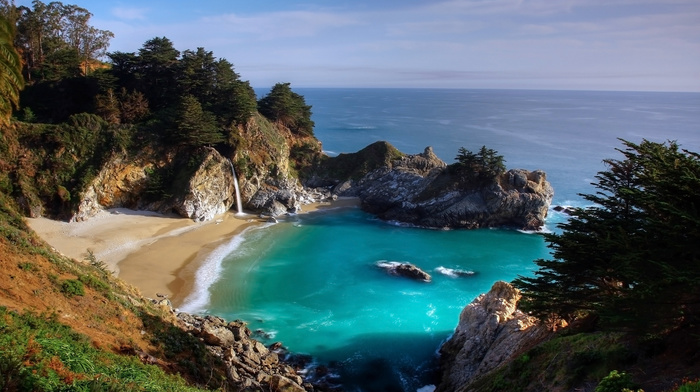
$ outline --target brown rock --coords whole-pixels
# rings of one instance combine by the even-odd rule
[[[291,380],[285,377],[278,375],[273,375],[270,380],[270,387],[274,390],[280,392],[303,392],[305,391],[303,387]]]
[[[517,309],[517,304],[521,296],[518,290],[506,282],[496,282],[488,293],[480,295],[462,311],[458,325],[452,337],[440,348],[442,380],[436,391],[441,392],[461,390],[467,385],[536,344],[551,336],[550,330],[536,318],[527,315]]]

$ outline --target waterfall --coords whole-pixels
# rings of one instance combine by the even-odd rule
[[[229,163],[231,168],[234,185],[235,191],[236,200],[237,214],[243,214],[242,202],[241,201],[240,190],[239,185],[234,167],[231,160],[229,158]]]

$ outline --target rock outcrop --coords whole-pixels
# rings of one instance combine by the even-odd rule
[[[180,194],[176,195],[172,203],[172,208],[182,216],[198,221],[205,221],[213,219],[216,215],[226,212],[231,208],[235,201],[235,193],[234,180],[231,162],[212,148],[208,152],[185,186]]]
[[[116,154],[107,162],[82,194],[77,210],[71,220],[78,221],[87,219],[103,209],[119,207],[167,212],[176,211],[179,215],[198,221],[210,220],[216,215],[227,211],[235,201],[233,179],[230,161],[212,148],[203,148],[198,152],[199,162],[194,169],[183,169],[178,172],[185,180],[177,184],[162,184],[163,188],[172,187],[172,195],[155,200],[149,199],[147,190],[153,186],[153,177],[155,172],[169,166],[177,166],[176,157],[172,154],[146,154],[129,158],[124,153]]]
[[[135,209],[139,208],[141,196],[148,185],[149,172],[159,165],[159,163],[143,156],[129,159],[126,154],[120,153],[111,157],[83,192],[77,210],[70,220],[75,221],[83,221],[95,215],[102,210],[107,208],[120,207]]]
[[[535,318],[527,315],[516,308],[521,295],[519,291],[508,283],[500,281],[494,284],[489,292],[478,297],[462,310],[456,331],[440,349],[440,359],[442,380],[436,392],[469,391],[469,384],[551,336],[553,332]]]
[[[278,352],[251,338],[251,332],[243,321],[226,322],[224,319],[214,316],[199,317],[184,313],[179,313],[176,318],[181,328],[194,336],[199,338],[207,345],[207,349],[222,360],[226,364],[228,382],[237,390],[253,390],[257,391],[268,390],[294,392],[313,391],[315,387],[305,382],[293,367],[285,363]]]
[[[385,220],[396,221],[431,228],[469,228],[509,226],[527,230],[539,230],[543,224],[553,197],[553,190],[543,171],[531,171],[514,169],[490,179],[479,178],[449,166],[437,157],[429,146],[422,154],[410,155],[396,154],[396,150],[385,142],[379,142],[358,153],[353,161],[344,155],[342,159],[349,166],[344,173],[353,173],[351,178],[336,177],[332,182],[332,172],[339,172],[334,163],[327,164],[330,168],[311,178],[310,184],[332,184],[334,193],[340,196],[355,196],[361,199],[363,209]],[[372,166],[365,172],[360,170],[369,166],[361,160],[370,155]],[[384,152],[385,158],[374,156]]]
[[[415,280],[418,280],[426,282],[431,282],[432,278],[431,275],[414,265],[409,263],[404,263],[392,261],[380,261],[375,264],[390,273],[390,274]]]
[[[174,213],[198,221],[210,220],[216,215],[228,210],[235,204],[234,174],[240,183],[243,209],[271,216],[276,216],[298,211],[303,205],[332,197],[329,190],[305,188],[292,173],[292,167],[299,164],[292,161],[293,152],[302,149],[306,157],[321,156],[321,143],[312,136],[297,136],[282,125],[271,124],[260,116],[254,116],[245,127],[239,128],[240,138],[236,148],[224,155],[215,149],[205,147],[186,149],[168,148],[156,151],[149,148],[133,156],[124,152],[113,154],[81,193],[80,201],[70,220],[78,221],[87,219],[103,209],[120,207]],[[40,202],[28,203],[38,205],[36,209],[40,215]]]

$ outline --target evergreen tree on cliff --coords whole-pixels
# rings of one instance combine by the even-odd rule
[[[290,83],[277,83],[271,90],[269,94],[261,99],[258,103],[258,109],[261,114],[273,122],[278,122],[288,127],[291,131],[304,136],[313,136],[313,131],[314,123],[311,119],[311,106],[306,105],[304,98],[291,90]]]
[[[541,317],[560,317],[570,319],[580,314],[594,314],[599,316],[603,326],[628,329],[640,333],[659,333],[700,321],[700,202],[700,154],[680,149],[675,142],[657,143],[644,140],[639,146],[624,140],[623,160],[605,160],[608,169],[596,175],[596,195],[581,195],[596,206],[585,209],[579,209],[569,221],[560,225],[562,234],[545,234],[553,253],[553,259],[535,261],[540,268],[533,277],[520,277],[513,283],[524,292],[523,307]]]
[[[12,114],[13,107],[18,107],[19,103],[19,92],[24,86],[24,80],[21,73],[21,66],[20,57],[13,45],[14,31],[14,27],[9,20],[4,17],[0,17],[0,125],[7,125]]]
[[[183,144],[195,147],[207,145],[214,145],[223,141],[223,136],[216,124],[215,116],[210,112],[203,110],[202,106],[194,96],[190,95],[186,95],[182,99],[177,111],[176,121],[177,139]]]

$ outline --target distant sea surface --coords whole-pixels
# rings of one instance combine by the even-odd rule
[[[330,364],[337,373],[331,380],[341,382],[349,391],[413,391],[432,382],[437,348],[456,327],[461,309],[498,280],[510,281],[519,275],[531,275],[535,269],[534,260],[548,257],[549,251],[540,235],[502,229],[441,231],[396,226],[376,219],[356,208],[291,216],[276,224],[248,230],[215,251],[197,274],[196,290],[183,306],[183,310],[213,314],[229,319],[243,319],[267,343],[280,341],[293,352],[310,354],[318,364]],[[508,168],[543,169],[555,190],[554,205],[585,206],[579,193],[595,193],[592,183],[597,172],[604,170],[603,158],[621,159],[619,138],[638,143],[644,139],[661,142],[674,139],[685,149],[700,152],[700,94],[680,93],[484,90],[364,89],[295,89],[312,107],[315,132],[329,155],[356,151],[376,141],[386,140],[407,154],[421,153],[428,145],[447,163],[453,163],[459,146],[475,151],[484,145],[504,155]],[[432,283],[416,282],[389,275],[376,264],[385,261],[413,262],[433,276]],[[545,230],[554,230],[565,217],[551,210]],[[475,272],[469,276],[454,276],[458,270]],[[258,91],[259,98],[268,91]]]

